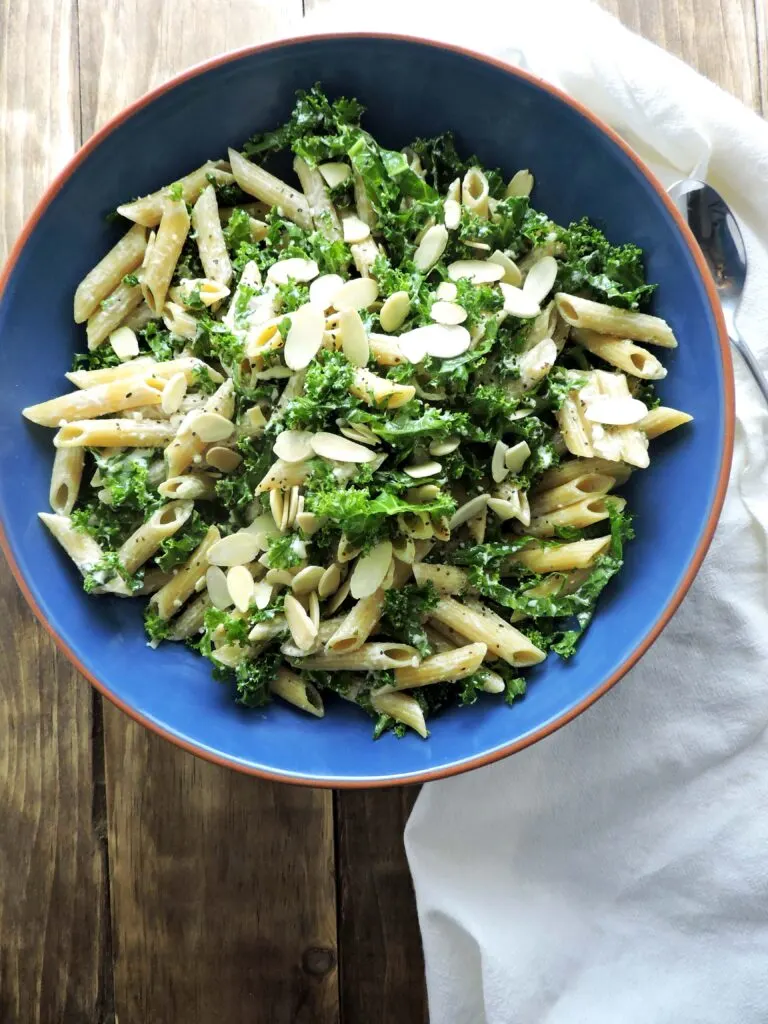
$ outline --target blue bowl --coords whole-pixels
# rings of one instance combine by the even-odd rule
[[[337,36],[301,39],[226,55],[192,70],[135,103],[92,138],[51,186],[21,235],[0,282],[0,520],[4,525],[3,547],[30,605],[67,655],[103,694],[141,723],[201,756],[255,775],[313,785],[372,786],[439,778],[496,760],[543,737],[590,705],[635,663],[670,619],[704,557],[723,501],[733,438],[733,384],[728,346],[712,282],[693,240],[655,179],[620,139],[584,109],[548,85],[486,58],[455,48],[391,36]],[[254,133],[285,121],[297,89],[321,80],[329,92],[356,96],[368,107],[367,125],[385,145],[398,148],[414,137],[455,129],[462,149],[510,172],[529,166],[536,176],[536,204],[562,224],[587,214],[615,241],[634,241],[646,251],[649,279],[660,283],[653,310],[673,324],[681,346],[664,356],[670,372],[660,389],[664,404],[684,408],[696,417],[692,426],[654,443],[651,470],[636,474],[626,493],[637,516],[637,540],[628,547],[625,570],[606,592],[586,639],[570,663],[551,657],[529,677],[528,694],[511,708],[493,697],[436,718],[430,740],[388,735],[372,743],[370,721],[357,709],[332,698],[322,722],[277,702],[265,711],[241,710],[210,676],[210,665],[183,647],[165,644],[155,653],[145,645],[139,603],[85,597],[72,565],[37,520],[36,511],[46,509],[52,452],[50,432],[21,421],[20,408],[61,392],[73,352],[84,347],[84,331],[71,323],[72,297],[78,281],[119,236],[103,217],[123,199],[151,191]]]

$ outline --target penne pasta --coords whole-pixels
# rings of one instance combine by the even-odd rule
[[[208,567],[208,552],[214,543],[220,539],[220,531],[214,526],[210,526],[203,540],[186,563],[178,571],[169,582],[151,597],[150,604],[159,617],[166,620],[176,615],[186,601],[194,592],[197,582],[204,577]]]
[[[533,536],[547,538],[554,536],[558,529],[569,528],[581,529],[609,519],[609,509],[611,505],[620,512],[626,507],[626,499],[613,495],[589,497],[569,505],[532,518],[527,532]]]
[[[615,477],[597,473],[581,474],[581,475],[552,489],[538,492],[531,503],[530,508],[532,517],[538,517],[562,508],[580,501],[587,496],[597,497],[608,493],[615,483]]]
[[[573,334],[574,339],[590,352],[626,373],[641,379],[652,380],[660,380],[667,376],[667,371],[654,355],[632,341],[585,329],[574,329]]]
[[[86,276],[77,287],[74,299],[74,321],[81,324],[94,314],[102,301],[112,294],[121,283],[123,278],[140,266],[146,249],[146,229],[140,225],[134,225]]]
[[[312,230],[312,219],[308,203],[304,196],[262,168],[248,160],[235,150],[229,149],[229,158],[235,179],[242,190],[262,201],[270,207],[278,207],[287,218],[295,222],[305,230]]]
[[[100,304],[96,311],[88,318],[86,328],[88,344],[88,349],[92,351],[99,347],[117,327],[121,325],[143,300],[142,290],[140,286],[121,282]]]
[[[514,667],[532,666],[544,660],[545,654],[514,627],[489,610],[478,611],[477,607],[470,607],[450,597],[443,597],[430,614],[432,619],[439,624],[441,628],[445,626],[471,641],[487,645],[487,654],[492,654],[506,661]]]
[[[591,567],[598,557],[607,552],[610,545],[610,536],[587,540],[581,540],[550,547],[530,547],[510,557],[506,565],[521,565],[535,573],[563,572]]]
[[[456,566],[440,564],[428,564],[421,562],[413,565],[413,574],[416,581],[420,586],[429,583],[434,586],[438,593],[445,595],[459,595],[465,592],[469,586],[468,577],[466,571]]]
[[[330,652],[343,653],[358,650],[367,640],[376,627],[382,614],[385,593],[383,589],[377,589],[374,593],[357,601],[353,607],[347,614],[334,632],[326,641],[326,650]]]
[[[334,206],[329,197],[323,177],[317,168],[309,166],[302,158],[297,156],[293,162],[293,167],[301,185],[312,219],[317,230],[331,241],[342,239],[342,231],[340,222]]]
[[[70,518],[61,514],[45,513],[40,512],[38,516],[52,535],[69,556],[83,577],[103,558],[103,552],[100,546],[89,534],[76,530]]]
[[[415,388],[411,385],[403,385],[378,376],[365,369],[357,368],[354,373],[354,381],[350,388],[350,392],[368,404],[377,408],[396,409],[410,401],[415,395]]]
[[[214,383],[223,383],[225,378],[218,371],[197,357],[190,356],[159,362],[148,356],[142,356],[115,366],[94,370],[80,370],[68,372],[65,377],[78,388],[87,388],[126,378],[137,377],[151,377],[167,380],[179,373],[183,373],[188,384],[194,384],[196,372],[204,370]]]
[[[371,694],[371,704],[377,713],[387,715],[410,728],[426,739],[428,735],[423,710],[416,700],[409,695],[395,691],[380,690]]]
[[[325,712],[322,698],[314,685],[303,677],[284,667],[279,669],[275,677],[270,684],[271,691],[282,699],[300,709],[318,718],[322,718]]]
[[[120,548],[118,554],[120,562],[128,573],[132,574],[150,558],[159,549],[162,542],[176,533],[188,521],[193,509],[192,501],[174,501],[156,510],[145,523],[130,535]]]
[[[181,201],[193,204],[212,179],[219,185],[231,184],[234,179],[231,173],[222,169],[221,162],[208,161],[200,167],[178,180],[175,184],[179,187]],[[169,186],[134,201],[117,207],[117,213],[126,218],[146,227],[156,227],[160,224],[169,194]]]
[[[631,467],[599,458],[590,459],[574,459],[563,462],[558,466],[544,472],[538,480],[533,490],[534,495],[557,487],[585,474],[603,474],[613,476],[617,486],[627,482],[632,472]]]
[[[65,516],[69,516],[78,498],[84,465],[84,448],[57,448],[55,454],[49,492],[50,505],[54,512]]]
[[[32,422],[49,427],[57,427],[66,422],[90,419],[94,417],[160,403],[165,382],[152,377],[130,377],[76,391],[22,410],[23,415]]]
[[[659,406],[651,410],[638,424],[638,429],[644,432],[648,438],[652,439],[675,428],[691,421],[693,417],[689,414],[675,409]]]
[[[190,218],[184,200],[175,201],[169,199],[166,203],[154,242],[148,250],[141,276],[141,291],[148,307],[158,313],[162,311],[175,267],[180,255],[190,227]]]
[[[677,347],[677,341],[669,325],[661,318],[599,303],[584,298],[563,293],[556,293],[555,300],[558,311],[565,321],[571,326],[621,338],[644,342],[670,348]]]
[[[389,642],[372,642],[363,644],[358,648],[341,652],[323,650],[302,659],[299,667],[303,669],[326,671],[344,671],[361,672],[378,671],[418,664],[419,656],[415,648],[405,644]]]
[[[203,592],[200,596],[189,602],[185,609],[173,620],[173,626],[166,639],[173,641],[184,641],[202,630],[205,619],[205,614],[212,606],[210,598],[207,592]]]
[[[487,653],[486,643],[478,642],[456,648],[428,657],[417,666],[395,669],[395,689],[406,689],[424,686],[442,682],[454,682],[474,674],[480,667]]]
[[[80,420],[67,424],[59,429],[54,438],[54,445],[58,448],[85,446],[98,448],[129,447],[163,447],[173,438],[174,430],[167,422],[129,419],[105,418],[107,419]]]
[[[206,277],[227,287],[232,277],[232,267],[222,229],[215,189],[210,183],[204,188],[194,205],[191,216],[191,223],[194,230],[200,258]]]

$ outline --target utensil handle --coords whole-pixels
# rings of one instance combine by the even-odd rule
[[[744,340],[735,331],[730,340],[739,352],[749,368],[767,403],[768,401],[768,380],[756,357]]]

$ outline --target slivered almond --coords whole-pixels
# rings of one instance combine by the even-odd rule
[[[522,169],[515,174],[507,185],[506,196],[516,196],[525,197],[529,196],[533,188],[534,182],[534,178],[528,169]]]
[[[359,367],[363,367],[367,365],[370,353],[368,339],[361,317],[356,310],[345,310],[340,313],[339,326],[343,353],[352,364]]]
[[[393,558],[405,564],[410,565],[414,563],[416,554],[415,543],[412,537],[400,536],[393,541]]]
[[[531,349],[523,355],[520,361],[520,379],[522,386],[526,390],[532,387],[547,374],[556,361],[558,353],[556,344],[550,338],[544,338]]]
[[[273,586],[281,586],[290,587],[293,580],[292,574],[287,569],[269,569],[265,575],[264,581]]]
[[[453,325],[433,324],[422,329],[426,332],[426,353],[430,356],[440,358],[451,358],[464,353],[470,348],[471,338],[469,331],[461,325]]]
[[[330,308],[334,297],[345,282],[338,274],[326,274],[318,277],[312,282],[309,288],[309,300],[310,304],[319,308],[324,311]]]
[[[311,442],[312,448],[316,455],[333,461],[359,463],[372,462],[376,457],[375,453],[359,444],[339,435],[326,432],[318,432],[312,436]]]
[[[327,162],[318,165],[318,169],[329,188],[334,188],[346,181],[351,177],[351,168],[348,164],[340,162]]]
[[[383,331],[390,333],[400,328],[410,313],[410,299],[407,291],[397,291],[390,295],[383,304],[379,314],[380,324]]]
[[[454,230],[459,226],[461,218],[461,208],[460,203],[456,200],[448,197],[443,203],[445,227],[449,230]]]
[[[505,465],[505,457],[509,447],[500,439],[494,449],[491,466],[491,473],[493,480],[497,483],[501,483],[509,473],[509,469]]]
[[[283,530],[283,520],[285,509],[285,501],[283,493],[277,488],[269,491],[269,500],[270,508],[275,525],[281,533]]]
[[[303,511],[298,511],[296,517],[296,524],[301,531],[308,537],[312,536],[320,530],[326,521],[326,517],[320,517],[311,512]]]
[[[499,286],[504,299],[504,311],[513,316],[526,319],[534,317],[540,313],[540,305],[532,296],[525,293],[522,289],[515,286],[500,282]]]
[[[312,431],[284,430],[277,437],[273,446],[273,452],[282,460],[289,463],[297,463],[302,462],[312,457],[313,453],[311,442],[313,435]]]
[[[179,410],[187,390],[187,383],[186,376],[183,372],[179,372],[170,377],[163,389],[161,401],[161,408],[167,415],[171,415]]]
[[[332,305],[337,311],[366,309],[378,298],[378,285],[373,278],[356,278],[346,282],[333,297]]]
[[[254,592],[253,596],[256,607],[261,611],[271,603],[273,592],[273,586],[263,580],[258,582],[254,586]]]
[[[362,430],[363,424],[352,426],[341,420],[338,425],[340,431],[344,436],[353,441],[368,445],[377,445],[380,439],[369,431],[364,433]]]
[[[320,612],[319,597],[316,591],[314,591],[309,594],[308,609],[308,613],[316,631],[319,631],[320,619]]]
[[[129,327],[123,326],[118,328],[109,335],[109,341],[114,352],[122,362],[133,358],[139,354],[139,345],[135,332]]]
[[[488,260],[459,260],[448,265],[448,276],[454,281],[464,278],[468,278],[475,284],[481,284],[490,283],[501,280],[505,273],[504,268],[495,263]]]
[[[544,256],[535,263],[528,272],[522,287],[523,292],[530,297],[540,305],[547,296],[554,286],[558,270],[558,264],[553,256]]]
[[[324,600],[336,593],[341,583],[341,570],[338,564],[334,562],[324,570],[322,575],[317,585],[317,592],[320,599]]]
[[[448,232],[445,225],[436,224],[429,228],[421,240],[414,254],[413,262],[417,270],[423,273],[428,273],[444,253],[448,240]]]
[[[234,430],[234,424],[228,419],[216,412],[200,412],[192,421],[190,425],[190,432],[204,442],[209,443],[225,440],[230,437]]]
[[[285,597],[284,614],[294,642],[301,650],[306,651],[311,649],[317,637],[318,629],[300,603],[290,594]]]
[[[457,298],[458,292],[456,284],[451,281],[442,281],[437,287],[435,291],[435,296],[437,300],[452,302]]]
[[[357,244],[362,242],[370,237],[370,226],[354,214],[346,214],[341,217],[342,228],[344,241],[348,244]]]
[[[214,607],[221,610],[228,608],[233,604],[233,600],[230,594],[227,584],[227,578],[221,567],[212,564],[206,571],[205,578],[208,594]]]
[[[286,528],[294,526],[297,514],[299,510],[299,505],[303,500],[300,495],[300,489],[298,485],[294,485],[291,489],[288,515],[287,517]]]
[[[247,612],[254,595],[254,580],[247,568],[243,565],[238,565],[229,569],[226,575],[226,582],[229,593],[236,608],[243,613]]]
[[[280,522],[280,527],[281,533],[286,533],[291,523],[290,513],[291,511],[291,497],[292,489],[287,492],[282,494],[282,514]]]
[[[284,355],[286,365],[293,370],[304,369],[316,355],[322,345],[325,328],[325,316],[322,310],[308,302],[290,315],[290,327],[285,344]]]
[[[436,457],[443,456],[449,454],[457,449],[461,443],[461,439],[456,437],[449,437],[442,440],[431,442],[428,449],[430,454]]]
[[[505,453],[505,464],[510,473],[517,474],[531,454],[531,449],[526,441],[522,441],[507,449]]]
[[[448,301],[438,300],[432,304],[430,314],[433,320],[442,325],[457,325],[463,323],[467,317],[467,312],[462,306],[456,303]]]
[[[244,565],[254,560],[261,549],[258,536],[244,531],[239,531],[222,538],[211,545],[207,555],[209,564],[230,567],[236,565]]]
[[[317,589],[320,582],[325,572],[325,567],[314,565],[309,565],[299,571],[292,581],[291,587],[294,594],[299,595],[307,594]]]
[[[213,447],[206,452],[206,461],[208,465],[222,472],[228,473],[235,471],[242,461],[242,456],[237,452],[232,449],[224,447]]]
[[[392,557],[392,543],[388,540],[378,542],[366,555],[360,557],[357,561],[351,576],[351,594],[357,600],[371,595],[379,589],[388,572]]]
[[[272,515],[265,513],[255,518],[242,532],[253,535],[259,545],[260,550],[267,550],[270,540],[280,535],[279,531],[274,522]]]
[[[282,285],[287,284],[290,279],[299,282],[309,282],[319,276],[319,269],[317,263],[313,260],[295,257],[277,261],[267,271],[267,279],[275,284]]]
[[[469,247],[474,249],[480,253],[489,252],[490,254],[491,248],[489,244],[478,241],[467,241],[465,244]]]
[[[608,425],[621,426],[627,426],[637,423],[647,415],[648,410],[644,403],[636,399],[629,397],[598,396],[585,405],[585,417],[592,422]]]
[[[433,461],[409,465],[402,470],[408,475],[414,479],[422,479],[437,475],[442,471],[442,466],[439,462]]]
[[[348,579],[343,582],[335,593],[331,595],[326,606],[325,611],[326,616],[334,614],[339,607],[343,604],[350,592],[351,581]]]
[[[487,505],[489,498],[487,492],[474,497],[458,508],[448,523],[451,530],[455,529],[480,513]]]
[[[503,252],[499,250],[495,250],[489,258],[489,262],[495,262],[504,269],[504,276],[500,279],[506,283],[516,287],[520,286],[522,279],[522,275],[519,269],[512,259]]]

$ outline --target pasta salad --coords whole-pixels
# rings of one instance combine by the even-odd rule
[[[656,352],[678,344],[668,323],[643,311],[652,292],[636,245],[613,245],[587,220],[560,227],[530,204],[535,178],[526,168],[508,177],[460,154],[450,133],[388,151],[359,124],[364,109],[352,98],[329,100],[317,86],[299,94],[289,122],[211,160],[167,187],[118,207],[123,236],[76,288],[73,315],[86,328],[87,346],[67,376],[75,391],[22,410],[31,422],[56,429],[49,511],[39,516],[78,567],[87,593],[146,599],[145,625],[150,645],[183,641],[207,658],[240,704],[259,708],[276,696],[320,718],[328,690],[356,703],[373,718],[375,737],[388,728],[428,736],[427,719],[446,704],[473,704],[481,693],[498,694],[511,703],[525,694],[524,671],[547,658],[573,655],[605,586],[621,568],[624,542],[633,535],[620,485],[649,464],[649,440],[692,418],[658,403],[653,384],[667,374]],[[272,172],[288,153],[293,160],[293,185]]]

